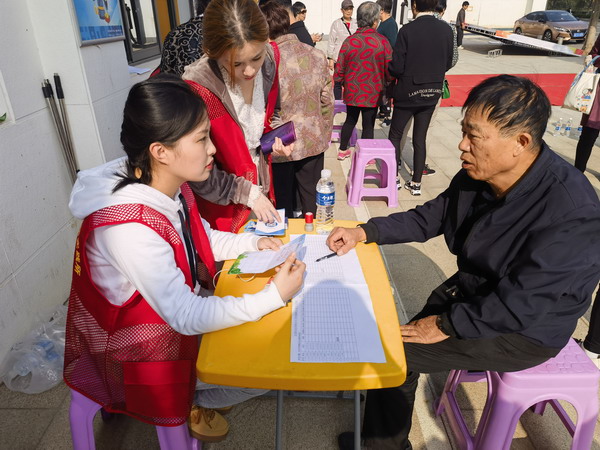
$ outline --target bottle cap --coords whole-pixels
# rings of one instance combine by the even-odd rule
[[[305,223],[313,223],[313,219],[314,217],[312,212],[307,212],[305,215]]]
[[[331,170],[327,169],[322,169],[321,174],[321,178],[327,178],[331,177]]]

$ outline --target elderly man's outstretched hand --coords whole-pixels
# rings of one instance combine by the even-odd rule
[[[409,343],[432,344],[443,341],[449,337],[440,330],[436,322],[438,316],[434,315],[417,320],[411,322],[405,325],[401,326],[401,330],[403,341]]]
[[[352,228],[335,227],[332,231],[327,239],[326,243],[329,248],[340,256],[344,255],[353,248],[360,242],[366,240],[366,233],[361,227]]]

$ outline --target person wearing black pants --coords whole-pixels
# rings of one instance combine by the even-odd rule
[[[357,123],[360,115],[362,114],[362,128],[361,139],[374,139],[374,127],[376,119],[377,107],[362,107],[347,105],[347,116],[341,130],[339,151],[347,151],[349,141],[353,130]]]
[[[452,67],[454,39],[453,33],[448,25],[434,17],[433,13],[438,4],[437,0],[414,0],[411,4],[415,20],[400,28],[393,50],[392,59],[388,67],[390,75],[396,79],[393,94],[394,105],[389,137],[395,148],[399,167],[401,152],[400,143],[404,129],[410,118],[414,116],[414,131],[413,138],[414,156],[413,177],[404,186],[414,196],[421,195],[421,179],[425,168],[426,152],[426,133],[437,103],[442,93],[442,86],[446,71]],[[397,177],[398,188],[402,187],[399,177]]]
[[[327,246],[338,255],[344,255],[359,243],[396,244],[428,241],[442,235],[449,251],[456,255],[458,271],[432,292],[421,311],[407,323],[400,326],[408,373],[404,384],[398,387],[367,391],[363,430],[366,449],[410,449],[409,435],[419,374],[461,369],[483,371],[518,371],[537,365],[558,354],[572,336],[578,320],[587,310],[600,276],[600,202],[594,190],[578,170],[550,149],[543,140],[551,109],[550,101],[542,90],[529,79],[505,75],[488,78],[472,89],[464,105],[460,146],[462,169],[454,176],[446,190],[433,199],[410,210],[373,218],[355,228],[334,227],[327,239]],[[340,450],[351,449],[355,433],[347,432],[338,435]],[[511,108],[518,100],[520,109]]]
[[[411,117],[414,119],[413,128],[413,147],[414,151],[413,162],[413,172],[412,183],[420,186],[421,181],[426,159],[426,137],[429,126],[436,105],[430,106],[406,108],[399,107],[394,109],[389,135],[389,139],[394,146],[396,151],[396,160],[399,168],[401,164],[401,142],[403,133]],[[414,195],[420,195],[420,189],[417,194],[416,188],[410,192]],[[398,180],[398,188],[401,188],[400,181]]]
[[[584,126],[576,148],[575,167],[582,172],[586,170],[587,163],[591,154],[594,144],[600,133],[599,129]]]
[[[287,218],[293,218],[296,194],[297,192],[300,202],[299,206],[303,213],[311,212],[316,216],[316,186],[320,178],[321,171],[324,167],[324,152],[317,155],[294,161],[278,163],[272,163],[274,189],[277,208],[285,208]]]
[[[591,313],[588,332],[585,339],[582,344],[582,347],[586,353],[600,369],[600,287],[596,293],[596,294]]]

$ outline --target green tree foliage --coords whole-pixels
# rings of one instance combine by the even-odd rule
[[[576,17],[584,19],[590,19],[592,11],[592,6],[595,0],[548,0],[546,10],[564,10],[571,11]]]

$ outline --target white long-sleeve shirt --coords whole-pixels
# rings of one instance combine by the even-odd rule
[[[248,294],[241,297],[218,297],[201,292],[198,285],[193,292],[185,282],[184,274],[176,265],[173,251],[169,243],[147,226],[135,222],[98,228],[91,233],[86,248],[92,279],[102,294],[113,304],[122,306],[137,290],[157,313],[175,330],[185,335],[200,334],[225,328],[260,319],[264,315],[281,307],[283,303],[275,284],[271,284],[257,294]],[[183,241],[182,228],[178,213],[183,207],[177,195],[173,199],[148,186],[139,184],[128,185],[113,194],[112,190],[118,178],[115,173],[122,170],[125,157],[92,169],[80,172],[72,193],[69,206],[76,217],[83,218],[104,207],[122,204],[135,203],[144,204],[165,215],[171,222]],[[203,222],[216,260],[232,259],[245,251],[256,251],[259,237],[251,234],[238,235],[212,230],[207,222]]]

